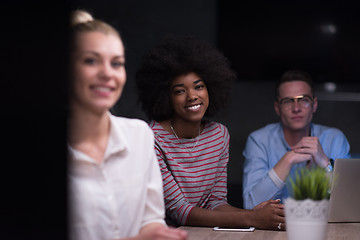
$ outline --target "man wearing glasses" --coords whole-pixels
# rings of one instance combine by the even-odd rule
[[[317,109],[318,103],[313,91],[313,84],[310,75],[305,72],[297,70],[291,70],[284,73],[276,87],[276,98],[274,104],[275,111],[280,118],[280,122],[271,124],[253,132],[249,135],[243,154],[245,158],[243,180],[243,192],[244,208],[251,209],[258,204],[269,199],[285,199],[289,195],[285,184],[288,177],[294,174],[295,166],[309,166],[316,164],[324,168],[328,171],[332,170],[333,159],[350,157],[349,154],[350,146],[344,134],[338,129],[312,123],[312,118]]]

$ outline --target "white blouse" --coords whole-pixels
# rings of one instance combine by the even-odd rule
[[[77,240],[88,240],[111,239],[129,237],[137,235],[142,227],[150,223],[157,222],[165,224],[164,219],[164,203],[162,181],[158,162],[155,156],[153,133],[146,123],[140,120],[117,117],[110,114],[111,124],[110,136],[104,157],[104,161],[100,164],[96,163],[94,159],[79,151],[70,147],[69,176],[69,227],[70,239]]]

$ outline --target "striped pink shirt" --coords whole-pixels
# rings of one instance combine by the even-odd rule
[[[162,173],[167,223],[171,225],[185,225],[188,215],[194,206],[209,209],[213,209],[222,204],[227,204],[227,166],[229,158],[229,143],[230,137],[227,128],[222,124],[210,121],[207,121],[203,130],[198,138],[192,139],[180,139],[163,129],[159,122],[151,121],[149,124],[154,132],[155,140],[155,149]],[[199,137],[198,143],[196,143]]]

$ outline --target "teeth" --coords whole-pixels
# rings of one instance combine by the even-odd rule
[[[200,108],[200,105],[195,105],[187,108],[191,110],[196,110]]]
[[[111,88],[98,86],[99,87],[95,87],[93,88],[97,91],[104,92],[110,92],[111,90]]]

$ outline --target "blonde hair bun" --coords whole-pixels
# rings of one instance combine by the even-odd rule
[[[94,19],[91,14],[83,10],[77,10],[73,12],[71,18],[71,25],[73,26],[75,25],[84,23],[93,21]]]

